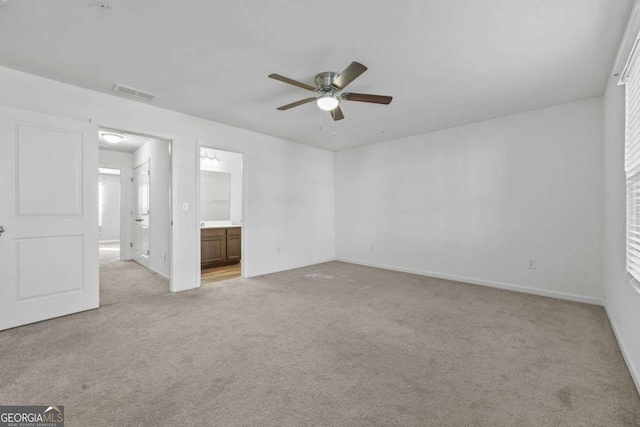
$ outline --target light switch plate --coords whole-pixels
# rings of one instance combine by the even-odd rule
[[[189,207],[188,202],[183,202],[182,205],[182,210],[183,212],[187,212],[189,209]]]

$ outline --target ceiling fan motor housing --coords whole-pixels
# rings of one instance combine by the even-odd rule
[[[327,71],[329,72],[324,72],[317,74],[315,78],[315,82],[318,92],[323,93],[330,91],[335,91],[335,89],[332,85],[334,81],[335,81],[339,74],[335,72]]]

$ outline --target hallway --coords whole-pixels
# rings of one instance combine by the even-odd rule
[[[146,269],[133,261],[120,261],[119,243],[100,243],[100,303],[101,307],[138,298],[169,293],[169,281],[165,278]]]

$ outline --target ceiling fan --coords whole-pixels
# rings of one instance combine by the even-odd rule
[[[354,61],[340,74],[331,71],[319,73],[315,78],[315,86],[300,82],[278,74],[271,74],[267,77],[286,83],[317,93],[318,96],[311,97],[289,104],[276,108],[282,111],[286,110],[315,101],[319,108],[330,113],[334,121],[345,119],[339,104],[342,100],[383,104],[387,105],[392,101],[392,97],[388,96],[355,93],[341,92],[349,84],[366,71],[367,67],[359,63]]]

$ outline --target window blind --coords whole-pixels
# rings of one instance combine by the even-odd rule
[[[639,61],[640,55],[635,54],[628,65],[628,73],[626,79],[626,107],[625,166],[627,191],[626,234],[626,265],[627,273],[631,275],[637,285],[640,281],[640,78]]]

